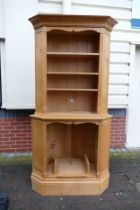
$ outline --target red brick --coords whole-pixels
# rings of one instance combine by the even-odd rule
[[[11,122],[16,121],[16,118],[1,118],[1,121],[4,122]]]
[[[28,133],[26,132],[31,132],[31,130],[29,129],[23,129],[22,132]]]
[[[6,130],[11,129],[15,129],[15,126],[7,126],[2,129],[8,129]]]
[[[21,130],[19,128],[18,130],[14,129],[9,131],[11,132],[9,133],[21,133]]]
[[[26,141],[21,140],[23,141],[16,141],[16,145],[27,145],[28,143],[27,139]]]
[[[24,124],[22,125],[18,125],[14,128],[17,129],[22,129],[20,130],[25,129],[29,129],[29,126],[24,126]]]
[[[0,122],[0,125],[3,126],[9,126],[9,122]]]
[[[9,130],[1,130],[0,132],[1,134],[5,134],[9,133]]]
[[[25,147],[21,148],[16,148],[15,151],[18,152],[26,152],[31,151],[27,149],[29,148],[23,148]]]
[[[15,135],[15,133],[9,133],[11,134],[7,133],[2,135],[5,137],[14,137]]]
[[[10,140],[22,140],[22,137],[11,137]]]
[[[16,136],[19,137],[27,137],[28,136],[27,133],[16,133]]]
[[[6,148],[10,148],[12,146],[8,145],[4,146],[6,145],[0,145],[0,149],[4,149],[6,146]]]
[[[0,144],[2,140],[3,141],[9,140],[9,138],[7,137],[0,137]]]

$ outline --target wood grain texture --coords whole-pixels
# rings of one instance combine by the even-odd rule
[[[97,177],[105,176],[103,175],[107,173],[108,173],[109,163],[109,155],[110,143],[109,139],[110,141],[110,119],[104,121],[102,121],[99,126],[98,142],[97,151],[98,151],[97,158]]]
[[[38,177],[34,174],[32,174],[32,189],[38,192],[42,195],[61,195],[59,196],[66,195],[98,195],[102,194],[109,184],[109,175],[107,175],[103,178],[99,180],[92,179],[88,180],[84,177],[85,178],[78,178],[78,180],[75,178],[71,180],[67,179],[62,179],[61,177],[61,182],[59,177],[57,180],[43,180]]]
[[[46,139],[47,134],[47,130],[46,123],[41,120],[33,119],[32,120],[32,140],[33,138],[32,144],[32,148],[33,166],[33,171],[41,175],[41,176],[45,176],[47,171],[47,164],[48,160],[47,151],[47,147],[48,145]],[[42,152],[39,152],[40,151]]]
[[[69,75],[71,74],[63,75],[61,73],[61,77],[58,77],[57,73],[55,76],[54,71],[60,73],[62,72],[85,72],[95,71],[95,73],[98,73],[98,69],[99,43],[99,34],[95,32],[85,32],[87,31],[81,32],[66,32],[58,30],[49,32],[47,38],[48,43],[47,53],[48,61],[48,73],[53,72],[54,75],[48,74],[47,78],[48,104],[48,111],[52,112],[54,111],[58,112],[69,111],[86,111],[97,112],[97,100],[98,94],[94,93],[88,93],[91,92],[97,92],[98,77],[93,77],[86,75],[84,76],[79,74],[75,75]],[[94,58],[92,62],[92,57]]]
[[[46,90],[45,92],[47,85],[46,75],[47,61],[46,57],[47,43],[47,38],[46,33],[44,28],[41,29],[35,33],[35,87],[36,95],[35,93],[36,98],[35,100],[36,112],[43,113],[45,113],[47,110],[47,101]]]
[[[109,153],[110,116],[108,115],[107,110],[108,81],[109,63],[109,51],[110,37],[109,33],[116,21],[109,17],[57,15],[39,15],[30,19],[33,24],[36,31],[36,111],[32,117],[33,162],[32,183],[33,189],[44,195],[71,195],[94,194],[101,194],[108,185],[109,177],[108,167]]]
[[[99,70],[99,75],[98,92],[99,93],[98,100],[98,114],[107,113],[108,97],[108,84],[109,70],[109,66],[110,44],[110,38],[108,34],[101,34],[100,37],[100,53]]]
[[[118,22],[114,19],[108,16],[99,16],[75,15],[61,15],[47,14],[49,15],[44,14],[40,14],[35,16],[34,16],[29,19],[32,23],[35,29],[39,28],[43,26],[49,26],[53,27],[57,26],[62,27],[70,27],[77,26],[75,27],[93,28],[104,28],[107,30],[111,31],[113,26]]]

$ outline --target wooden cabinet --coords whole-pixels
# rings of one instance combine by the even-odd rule
[[[109,147],[110,121],[111,117],[107,113],[108,82],[109,58],[110,32],[117,21],[107,16],[89,16],[67,15],[40,15],[29,18],[35,29],[35,50],[36,70],[35,74],[36,78],[36,110],[32,118],[33,161],[32,176],[32,188],[43,195],[77,195],[100,194],[107,188],[109,179],[108,163],[109,159]]]

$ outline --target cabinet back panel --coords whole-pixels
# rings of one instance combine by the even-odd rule
[[[98,131],[98,126],[93,124],[88,123],[86,124],[72,125],[71,143],[71,156],[77,157],[79,158],[83,158],[86,153],[90,161],[95,162],[96,162],[97,153],[96,150],[97,152]]]
[[[64,57],[52,57],[48,56],[48,59],[47,64],[48,62],[47,71],[50,72],[98,72],[98,57],[92,57],[92,59],[88,57]]]
[[[97,110],[97,92],[87,92],[69,91],[49,91],[48,94],[48,100],[47,108],[48,112],[91,112],[95,113]]]
[[[97,150],[98,132],[98,126],[90,123],[86,123],[77,125],[67,125],[59,123],[52,123],[54,124],[48,125],[48,137],[47,135],[48,143],[48,160],[53,162],[54,158],[66,158],[68,157],[81,158],[83,159],[86,153],[90,161],[92,161],[95,165],[96,167]]]
[[[48,156],[48,160],[51,161],[55,158],[59,158],[66,157],[67,155],[67,144],[66,146],[67,142],[66,140],[67,138],[67,125],[62,124],[58,123],[54,123],[50,125],[49,124],[47,128],[48,134],[47,138],[48,142],[48,152],[47,150]]]
[[[48,84],[47,88],[68,88],[79,89],[77,88],[86,89],[97,89],[98,87],[98,83],[97,85],[98,80],[98,76],[97,75],[93,76],[87,76],[83,75],[85,76],[76,75],[70,76],[71,75],[65,76],[64,75],[60,76],[48,75],[48,79],[47,86]]]
[[[99,51],[99,34],[95,33],[86,34],[81,32],[77,33],[74,32],[70,33],[71,32],[65,33],[59,33],[49,32],[47,37],[48,43],[48,51],[53,52],[82,52],[95,53]]]

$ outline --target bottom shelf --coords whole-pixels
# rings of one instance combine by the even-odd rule
[[[61,177],[65,178],[70,177],[96,177],[95,168],[94,170],[93,164],[90,163],[86,154],[83,158],[66,158],[55,158],[54,161],[48,164],[48,177]]]

